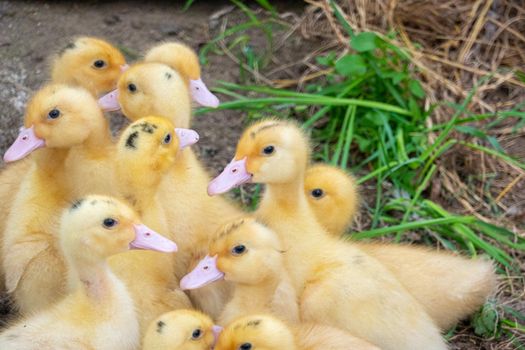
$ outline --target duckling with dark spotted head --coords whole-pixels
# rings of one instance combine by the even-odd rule
[[[222,327],[214,325],[212,319],[208,316],[196,310],[177,310],[163,314],[151,323],[145,336],[143,342],[143,350],[212,350]]]
[[[159,200],[159,185],[164,177],[169,176],[170,172],[177,160],[179,151],[182,146],[186,147],[196,142],[198,137],[191,139],[185,138],[181,144],[175,126],[166,118],[150,116],[138,120],[131,124],[122,132],[116,147],[115,161],[116,175],[121,195],[139,212],[144,222],[149,226],[165,234],[168,238],[173,239],[173,233],[168,225],[165,211]],[[153,319],[165,312],[172,310],[191,307],[189,299],[178,287],[178,280],[174,269],[177,267],[177,254],[172,255],[141,251],[130,254],[113,257],[110,262],[113,269],[127,283],[139,311],[139,321],[142,335]],[[138,281],[132,276],[136,275],[146,276]],[[198,135],[192,130],[185,130],[186,134]]]

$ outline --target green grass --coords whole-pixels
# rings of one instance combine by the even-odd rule
[[[390,43],[394,35],[383,37],[371,32],[355,34],[334,6],[336,16],[351,38],[352,52],[338,58],[335,52],[317,58],[317,63],[331,73],[307,86],[300,92],[253,84],[248,72],[261,70],[267,65],[274,42],[273,31],[276,25],[284,25],[275,19],[275,9],[266,7],[271,13],[264,19],[258,19],[255,13],[242,3],[233,1],[247,17],[247,22],[229,28],[213,40],[201,50],[201,61],[206,64],[209,53],[218,51],[216,42],[224,40],[240,62],[242,84],[219,82],[214,91],[233,98],[219,105],[221,110],[242,110],[250,121],[270,116],[298,119],[310,134],[315,146],[313,156],[315,160],[330,163],[363,175],[357,182],[376,185],[375,197],[368,209],[372,224],[368,230],[349,235],[348,239],[369,239],[388,236],[400,242],[407,232],[418,232],[425,243],[434,245],[438,243],[447,249],[474,256],[486,254],[496,261],[500,272],[520,273],[510,251],[525,251],[525,239],[504,227],[484,222],[473,216],[455,215],[428,198],[429,189],[438,169],[440,159],[455,147],[466,147],[525,170],[525,164],[507,154],[495,138],[490,135],[490,130],[510,117],[518,120],[518,125],[525,125],[525,112],[522,106],[492,114],[474,114],[468,107],[476,91],[487,79],[481,81],[459,105],[452,105],[444,101],[440,103],[455,110],[448,122],[428,127],[426,122],[436,107],[424,108],[425,91],[414,73],[409,54]],[[477,334],[487,337],[513,336],[510,330],[524,331],[525,315],[510,308],[488,303],[473,319],[472,324]],[[266,51],[255,52],[246,30],[259,30],[267,42]],[[251,199],[250,207],[255,209],[259,196],[259,187]],[[197,111],[197,116],[209,113],[211,109],[204,108]],[[430,134],[436,135],[434,142],[429,144]],[[477,121],[485,121],[481,126],[472,126]],[[495,211],[489,215],[496,218],[499,213]],[[383,183],[389,183],[388,192],[384,188]]]

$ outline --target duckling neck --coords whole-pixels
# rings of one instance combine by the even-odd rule
[[[53,175],[56,174],[57,170],[61,168],[66,157],[68,153],[68,149],[56,148],[45,148],[36,151],[32,156],[36,165],[40,171],[44,172],[44,173]]]
[[[112,143],[108,123],[104,122],[99,127],[94,129],[86,140],[82,145],[82,148],[88,152],[88,153],[97,155],[99,154],[103,155],[107,155],[107,150],[104,148]]]
[[[70,264],[70,283],[74,289],[82,292],[88,299],[92,299],[100,302],[108,298],[107,297],[111,292],[111,282],[112,278],[110,270],[106,262],[104,261],[94,263],[92,262],[84,262],[76,261],[71,263]]]
[[[276,183],[267,184],[263,198],[258,211],[263,218],[280,217],[294,217],[300,214],[309,212],[309,206],[303,190],[304,184],[301,176],[297,180],[289,183],[276,184]]]
[[[274,296],[276,290],[279,284],[279,280],[276,276],[272,276],[267,278],[263,281],[257,284],[245,284],[237,283],[235,287],[233,299],[243,300],[251,305],[255,308],[260,307],[264,307],[269,306]]]

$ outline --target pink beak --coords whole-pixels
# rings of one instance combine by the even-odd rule
[[[190,89],[193,100],[203,106],[215,108],[219,106],[220,102],[218,98],[212,93],[208,89],[201,78],[196,80],[190,80]]]
[[[220,279],[224,278],[224,273],[219,270],[217,266],[217,256],[211,257],[210,258],[207,254],[206,257],[202,259],[192,271],[183,277],[180,281],[180,286],[182,290],[198,289]]]
[[[122,74],[123,73],[129,69],[131,67],[127,64],[124,64],[120,66],[120,70]]]
[[[246,169],[246,158],[239,160],[232,160],[225,168],[222,173],[210,182],[207,189],[208,195],[212,196],[218,194],[224,193],[235,187],[237,187],[242,184],[251,181],[252,174],[248,173]]]
[[[214,342],[213,347],[217,343],[219,336],[223,329],[223,327],[217,325],[213,325],[212,327],[212,331],[214,336]]]
[[[190,146],[198,142],[200,137],[198,133],[194,130],[193,129],[175,128],[175,132],[177,135],[179,139],[179,148],[182,149],[186,147]]]
[[[121,109],[120,105],[118,101],[119,92],[118,89],[116,89],[112,91],[103,96],[98,100],[98,104],[103,111],[108,112],[113,111],[117,111]]]
[[[151,250],[168,253],[175,252],[178,250],[176,243],[166,238],[142,224],[134,224],[134,228],[136,236],[134,240],[130,244],[130,249],[140,249]]]
[[[11,146],[7,150],[3,158],[5,162],[11,162],[19,160],[25,157],[38,148],[45,147],[45,141],[37,136],[34,132],[34,125],[29,128],[22,127],[18,136]]]

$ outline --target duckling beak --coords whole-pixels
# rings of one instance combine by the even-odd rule
[[[3,158],[6,163],[16,161],[21,159],[25,157],[35,150],[39,148],[45,147],[45,141],[37,136],[34,132],[34,125],[29,128],[22,127],[18,136],[11,146],[8,149],[4,155]]]
[[[172,252],[176,252],[178,249],[176,243],[166,238],[152,230],[146,226],[142,224],[133,224],[136,236],[134,240],[130,244],[130,249],[142,249],[151,250],[168,253]]]
[[[117,111],[121,109],[120,105],[118,101],[119,92],[118,89],[116,89],[112,91],[103,96],[98,100],[98,104],[100,107],[104,112]]]
[[[220,102],[218,98],[212,93],[208,89],[201,78],[196,80],[190,80],[190,89],[193,100],[203,106],[215,108],[219,106]]]
[[[183,277],[180,281],[180,289],[185,290],[198,289],[220,279],[224,278],[224,273],[219,270],[217,266],[217,256],[211,257],[210,258],[207,254],[206,257],[202,259],[192,271]]]
[[[190,146],[198,142],[200,137],[198,133],[194,130],[193,129],[175,128],[175,132],[177,135],[179,139],[179,148],[182,149],[186,147]]]
[[[217,343],[219,336],[223,329],[224,328],[218,325],[214,325],[212,326],[212,330],[214,337],[214,341],[212,347],[215,347],[216,342]]]
[[[120,70],[122,74],[123,73],[129,69],[131,67],[127,64],[124,64],[120,66]]]
[[[225,168],[222,173],[210,182],[207,189],[208,195],[212,196],[218,194],[224,193],[235,187],[237,187],[242,184],[250,181],[252,177],[252,174],[248,173],[246,167],[246,157],[236,161],[235,159],[230,162]]]

